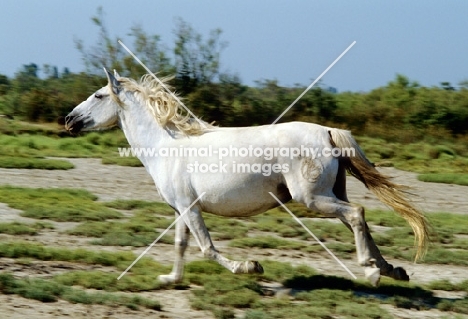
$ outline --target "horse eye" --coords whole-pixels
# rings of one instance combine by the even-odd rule
[[[96,93],[95,96],[95,98],[100,99],[104,98],[103,97],[103,95],[101,94]]]

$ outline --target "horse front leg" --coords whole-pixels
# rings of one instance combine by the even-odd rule
[[[185,222],[200,248],[206,258],[213,260],[229,270],[233,273],[263,273],[263,267],[256,261],[233,261],[221,255],[216,249],[213,244],[209,233],[204,222],[200,209],[194,206],[183,217]]]
[[[159,281],[164,284],[178,283],[182,281],[183,277],[184,267],[184,254],[188,245],[189,235],[189,229],[182,218],[176,223],[175,230],[175,259],[172,271],[170,274],[157,276]],[[175,217],[178,218],[180,214],[176,210]]]

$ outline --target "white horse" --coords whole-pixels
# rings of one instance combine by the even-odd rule
[[[346,193],[346,170],[362,182],[384,203],[390,206],[409,222],[414,232],[417,249],[416,258],[423,256],[428,240],[428,225],[424,216],[406,201],[401,186],[393,183],[385,176],[379,173],[367,159],[350,132],[309,123],[295,122],[266,126],[235,128],[219,128],[181,115],[178,102],[147,74],[139,82],[106,72],[109,83],[76,107],[66,118],[65,128],[73,133],[84,131],[110,128],[118,125],[123,131],[131,147],[152,149],[158,151],[194,149],[201,151],[185,157],[175,153],[170,156],[145,156],[141,153],[139,158],[152,178],[161,196],[176,212],[176,217],[188,210],[176,225],[175,246],[176,255],[172,273],[158,277],[164,283],[181,282],[183,275],[183,256],[191,232],[206,258],[214,260],[234,273],[263,273],[263,267],[256,261],[232,261],[223,256],[215,249],[203,219],[202,211],[228,217],[240,217],[258,214],[279,205],[270,192],[283,202],[293,199],[306,205],[309,209],[338,218],[354,233],[358,261],[365,269],[365,275],[373,285],[378,285],[381,274],[400,280],[410,280],[405,270],[399,267],[395,268],[384,259],[372,238],[365,220],[363,207],[351,205],[348,201]],[[350,147],[356,151],[353,156],[319,156],[327,149],[332,151]],[[316,156],[293,153],[282,152],[299,148],[316,150]],[[256,155],[245,154],[250,148]],[[209,147],[212,153],[205,152]],[[200,200],[195,200],[204,193]]]

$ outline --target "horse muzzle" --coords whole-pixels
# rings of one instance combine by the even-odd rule
[[[64,122],[66,130],[73,134],[77,134],[78,133],[82,130],[85,125],[83,116],[81,116],[67,115]]]

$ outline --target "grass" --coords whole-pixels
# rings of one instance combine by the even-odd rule
[[[116,165],[134,167],[143,167],[143,165],[139,159],[135,157],[123,157],[111,156],[109,155],[102,158],[102,164],[112,165]]]
[[[16,222],[11,222],[9,223],[0,223],[0,233],[12,235],[36,235],[39,230],[46,229],[52,229],[54,228],[52,224],[43,222],[39,222],[32,224],[27,224]]]
[[[127,295],[97,292],[93,293],[74,288],[69,287],[51,280],[33,279],[18,279],[7,273],[0,274],[0,292],[7,294],[17,294],[25,298],[37,300],[43,302],[56,302],[59,298],[73,303],[92,304],[97,304],[113,306],[125,306],[133,310],[137,310],[139,306],[154,310],[161,311],[161,306],[159,302],[150,299],[135,295]]]
[[[392,142],[388,142],[382,139],[367,137],[356,137],[357,140],[369,159],[378,165],[387,166],[393,166],[399,169],[410,171],[423,174],[430,174],[434,173],[441,174],[468,173],[468,149],[464,143],[448,142],[443,145],[437,144],[437,141],[423,141],[416,143],[411,143],[405,144]]]
[[[246,236],[249,229],[249,224],[245,223],[242,219],[228,218],[213,215],[209,214],[204,214],[205,223],[212,236],[214,240],[228,240],[242,238]]]
[[[205,222],[210,232],[213,232],[213,238],[219,240],[241,239],[247,236],[248,231],[254,230],[264,232],[275,233],[282,237],[287,238],[298,237],[302,239],[308,238],[308,236],[303,228],[293,220],[287,212],[281,207],[277,207],[259,215],[245,218],[227,218],[204,213]],[[285,205],[297,216],[302,217],[316,217],[320,215],[307,209],[304,205],[292,202]]]
[[[468,292],[468,280],[465,280],[461,282],[457,283],[453,283],[447,280],[438,280],[432,282],[427,285],[427,288],[433,290],[454,291],[461,291]]]
[[[40,244],[22,241],[5,241],[0,244],[0,257],[13,258],[30,258],[47,261],[48,260],[65,261],[82,263],[87,264],[93,264],[105,266],[113,266],[121,269],[125,269],[127,264],[133,261],[135,257],[132,253],[120,252],[116,253],[106,252],[96,252],[83,249],[72,249],[48,247]]]
[[[124,210],[131,210],[140,212],[148,214],[156,214],[161,215],[174,216],[174,209],[164,203],[158,202],[154,202],[139,200],[116,200],[112,201],[103,203],[107,207],[115,209]]]
[[[82,264],[100,266],[113,267],[115,270],[105,272],[100,270],[84,271],[69,271],[61,275],[56,276],[55,279],[59,284],[78,285],[88,288],[103,289],[111,291],[128,291],[132,292],[159,289],[161,286],[157,280],[157,276],[165,273],[169,273],[170,267],[162,265],[149,258],[145,257],[141,258],[124,277],[117,281],[118,276],[135,260],[137,256],[130,252],[120,252],[94,251],[83,249],[74,249],[50,247],[39,244],[21,241],[0,242],[0,257],[19,259],[33,259],[45,261],[64,261]]]
[[[443,213],[432,213],[427,215],[432,227],[429,250],[425,258],[421,263],[438,264],[451,264],[464,266],[468,265],[468,253],[465,251],[468,244],[468,239],[464,238],[468,233],[466,226],[466,216],[457,214]],[[373,236],[376,243],[381,250],[384,256],[405,259],[411,262],[414,258],[413,239],[413,235],[411,230],[404,220],[394,213],[390,212],[373,211],[369,211],[366,215],[368,221],[371,225],[376,224],[393,228],[381,233],[374,233]]]
[[[133,246],[137,247],[146,246],[153,242],[159,235],[158,229],[165,229],[172,223],[173,219],[165,216],[174,216],[174,210],[166,204],[162,203],[137,200],[118,200],[104,203],[105,206],[114,209],[132,211],[132,216],[125,220],[115,221],[87,221],[78,225],[67,233],[72,235],[99,238],[92,241],[92,244],[108,246]],[[173,239],[166,235],[161,238],[159,242],[173,244]]]
[[[421,263],[436,264],[451,264],[464,266],[468,265],[468,254],[465,249],[468,245],[468,239],[464,238],[468,233],[466,226],[466,216],[457,214],[443,213],[430,213],[427,217],[432,227],[430,238],[430,244],[428,252],[425,258]],[[381,250],[384,256],[404,259],[412,262],[414,258],[414,237],[412,232],[406,221],[393,212],[388,212],[377,210],[370,210],[366,212],[366,218],[369,224],[390,227],[392,228],[384,232],[373,233],[374,240]]]
[[[358,318],[393,318],[390,314],[381,308],[380,304],[390,304],[396,307],[424,310],[435,308],[444,311],[453,311],[464,314],[468,313],[466,307],[467,298],[455,300],[436,298],[430,290],[413,284],[383,279],[379,288],[371,287],[367,282],[353,281],[343,278],[317,274],[312,268],[305,266],[293,267],[289,264],[270,261],[262,261],[265,267],[265,274],[240,276],[231,274],[216,263],[205,261],[188,263],[187,268],[187,277],[190,282],[202,287],[193,291],[192,308],[211,311],[216,318],[234,318],[235,309],[245,310],[245,318],[329,318],[333,317]],[[291,294],[276,298],[268,298],[268,292],[262,284],[266,281],[273,281],[282,283],[286,289],[291,289]]]
[[[61,275],[55,277],[56,282],[63,285],[80,285],[87,288],[101,289],[111,291],[131,291],[129,292],[152,290],[161,288],[160,284],[157,280],[158,275],[170,272],[170,267],[162,265],[149,258],[144,257],[138,261],[126,275],[119,280],[116,278],[138,257],[130,252],[120,252],[94,251],[83,249],[74,249],[50,247],[35,243],[20,241],[9,241],[0,243],[0,257],[20,259],[33,259],[47,261],[64,261],[84,264],[110,267],[114,267],[114,271],[102,271],[98,270],[86,271],[69,271]]]
[[[92,289],[103,290],[112,292],[119,291],[133,292],[148,291],[165,288],[157,279],[157,276],[166,273],[170,273],[170,268],[159,265],[159,267],[153,269],[151,274],[146,268],[144,273],[138,273],[138,269],[132,270],[132,273],[128,273],[119,280],[116,280],[120,274],[117,272],[101,271],[97,270],[89,271],[70,271],[54,277],[54,281],[67,286],[80,286],[87,289]],[[139,270],[144,269],[140,266]]]
[[[246,318],[282,318],[286,317],[305,318],[355,317],[360,318],[391,318],[390,314],[381,308],[382,303],[404,308],[427,309],[436,308],[442,311],[451,311],[464,314],[468,313],[467,298],[456,300],[435,298],[430,289],[439,289],[453,291],[467,291],[467,281],[455,285],[446,281],[433,282],[424,288],[413,284],[397,282],[383,278],[379,288],[370,287],[369,283],[332,276],[321,275],[311,268],[303,265],[295,267],[288,263],[269,260],[261,261],[265,270],[265,274],[249,275],[234,275],[215,262],[203,260],[187,263],[184,283],[178,287],[187,287],[189,283],[199,287],[191,289],[193,295],[191,302],[194,309],[211,311],[216,318],[233,318],[237,310],[243,310]],[[25,297],[50,302],[59,298],[73,302],[93,304],[123,305],[133,309],[140,307],[157,308],[160,303],[142,298],[137,301],[126,295],[124,300],[116,291],[134,292],[159,289],[164,289],[157,281],[157,275],[170,272],[170,266],[163,266],[148,258],[143,258],[121,280],[117,280],[118,275],[136,256],[128,252],[96,252],[80,249],[54,248],[26,242],[7,242],[0,244],[0,257],[19,258],[32,258],[42,260],[60,260],[112,267],[116,270],[71,270],[55,276],[49,280],[26,279],[23,284],[10,276],[0,275],[0,290],[4,293],[16,293]],[[268,290],[262,284],[266,282],[279,282],[292,291],[292,295],[276,298],[268,298]],[[96,293],[89,293],[75,287],[101,290]],[[147,203],[132,203],[141,208]]]
[[[254,222],[248,225],[253,229],[260,231],[267,232],[274,232],[285,238],[298,237],[296,236],[304,237],[306,233],[304,229],[295,221],[287,215],[283,214],[276,215],[270,214],[263,214],[253,218]]]
[[[5,156],[0,156],[0,167],[5,168],[28,169],[34,169],[57,170],[66,170],[74,168],[73,164],[65,160],[54,159],[50,159],[33,157]]]
[[[137,247],[146,246],[153,242],[159,236],[159,232],[155,228],[160,228],[164,229],[168,227],[172,221],[163,217],[152,217],[141,213],[127,221],[121,222],[84,222],[68,232],[69,234],[89,237],[102,238],[92,242],[93,244],[109,246],[133,246]],[[164,236],[159,241],[163,243],[173,243],[172,237]]]
[[[468,313],[467,298],[456,300],[436,298],[429,289],[436,289],[466,291],[468,286],[466,281],[455,285],[445,281],[433,282],[425,288],[413,284],[397,282],[384,279],[380,287],[375,288],[364,282],[350,280],[338,277],[321,275],[311,268],[306,266],[293,267],[288,263],[271,261],[262,261],[266,273],[259,275],[234,275],[215,262],[207,261],[198,261],[187,263],[186,271],[185,288],[189,282],[200,287],[193,289],[192,308],[211,311],[216,318],[233,318],[236,308],[245,311],[245,318],[282,318],[286,317],[303,318],[355,317],[360,318],[391,318],[390,314],[380,307],[383,302],[397,307],[423,309],[437,308],[442,311],[451,311],[464,314]],[[158,302],[135,295],[119,295],[117,291],[136,292],[163,288],[157,282],[156,275],[169,272],[170,267],[161,265],[147,258],[140,260],[128,274],[118,281],[117,275],[135,256],[130,253],[93,252],[79,249],[75,250],[55,248],[24,242],[0,243],[0,256],[12,258],[33,258],[41,260],[62,260],[116,267],[116,271],[107,271],[93,270],[89,271],[73,270],[55,276],[50,280],[34,279],[17,279],[8,274],[0,274],[0,291],[46,302],[53,302],[60,298],[74,303],[120,305],[135,309],[142,307],[158,310],[162,307]],[[291,289],[294,293],[286,298],[269,298],[262,282],[281,282],[285,288]],[[96,289],[101,291],[91,293],[81,290],[78,286],[87,289]]]
[[[128,147],[127,141],[122,131],[116,129],[105,132],[96,132],[84,133],[78,136],[72,136],[66,132],[61,128],[54,124],[35,124],[16,121],[2,121],[0,128],[0,145],[2,145],[2,154],[0,157],[0,167],[9,168],[65,169],[69,169],[73,168],[72,164],[66,161],[53,159],[44,159],[47,157],[87,157],[102,158],[104,164],[113,164],[129,166],[142,166],[138,159],[132,157],[126,158],[121,158],[118,153],[118,147]]]
[[[104,206],[100,203],[96,202],[97,197],[86,190],[53,188],[41,189],[25,188],[6,186],[0,186],[0,202],[7,203],[10,207],[24,211],[20,214],[25,217],[40,219],[48,219],[61,222],[66,221],[74,221],[76,222],[88,220],[94,220],[96,221],[122,217],[122,213]]]
[[[258,236],[254,237],[239,238],[232,240],[229,245],[232,247],[245,248],[251,248],[256,247],[254,248],[273,249],[294,249],[298,250],[303,249],[307,246],[304,243],[296,241],[282,239],[277,237],[269,236]]]
[[[461,185],[468,186],[468,173],[431,173],[429,174],[419,174],[417,178],[421,181],[426,182],[440,183],[451,184],[456,184]]]
[[[155,229],[165,229],[174,221],[174,209],[163,203],[142,201],[140,200],[117,200],[103,204],[107,207],[115,209],[132,211],[132,216],[128,220],[116,222],[108,221],[86,222],[77,226],[67,233],[74,235],[100,238],[102,239],[93,241],[94,244],[105,245],[132,246],[145,246],[151,243],[159,234]],[[244,237],[247,233],[248,227],[242,220],[238,219],[225,218],[208,214],[204,214],[205,222],[212,235],[215,240],[225,240]],[[173,244],[173,240],[168,236],[164,236],[160,242]]]
[[[305,221],[304,223],[309,229],[313,230],[313,232],[320,240],[324,242],[331,241],[338,241],[344,243],[353,243],[354,239],[352,232],[347,229],[342,223],[337,223],[329,221]],[[310,237],[310,235],[307,236]]]

